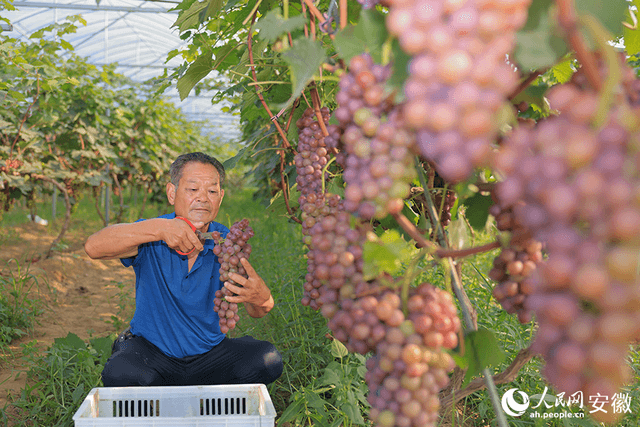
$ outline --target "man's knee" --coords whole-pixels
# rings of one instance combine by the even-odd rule
[[[274,381],[278,379],[281,375],[283,371],[283,360],[281,355],[273,344],[269,343],[269,344],[266,348],[266,350],[263,354],[264,376],[264,383],[269,384]]]
[[[141,386],[145,386],[160,385],[162,381],[161,377],[155,372],[138,366],[137,369],[128,369],[119,364],[111,364],[107,363],[104,368],[101,375],[103,383],[105,387],[118,387]]]
[[[123,342],[117,343],[114,347],[115,351],[107,361],[104,367],[101,375],[104,386],[109,387],[144,386],[159,385],[162,383],[162,378],[158,371],[151,366],[146,360],[144,349],[138,341],[134,342],[134,339],[129,339]]]

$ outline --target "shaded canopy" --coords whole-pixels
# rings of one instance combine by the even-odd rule
[[[86,22],[86,26],[79,25],[76,33],[64,37],[73,46],[76,54],[86,58],[88,62],[98,66],[111,63],[118,63],[116,71],[138,82],[144,82],[162,75],[165,68],[171,69],[180,66],[180,58],[176,57],[165,63],[168,52],[187,46],[187,42],[180,39],[177,28],[171,28],[178,16],[178,11],[172,11],[180,2],[176,0],[53,0],[46,1],[25,0],[14,0],[15,11],[0,10],[1,15],[10,20],[13,28],[3,34],[27,41],[29,36],[36,31],[51,24],[63,22],[68,15],[81,15]],[[170,87],[165,93],[183,112],[189,120],[203,122],[204,131],[224,141],[240,138],[240,131],[237,118],[221,111],[221,105],[211,105],[212,92],[204,92],[196,96],[193,92],[182,102],[175,87]]]

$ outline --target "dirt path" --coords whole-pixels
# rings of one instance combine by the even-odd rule
[[[6,404],[8,393],[19,393],[26,378],[21,362],[21,344],[37,340],[38,348],[45,349],[56,338],[66,336],[70,331],[87,340],[91,335],[100,337],[116,331],[111,321],[111,316],[122,315],[123,305],[129,310],[133,308],[134,270],[124,268],[118,260],[98,261],[92,260],[84,253],[83,244],[86,238],[94,230],[70,232],[65,238],[68,247],[56,253],[49,259],[39,260],[56,236],[48,228],[35,224],[26,224],[11,228],[0,228],[0,233],[7,231],[8,238],[4,238],[0,255],[0,274],[7,278],[18,269],[27,270],[37,278],[37,291],[45,303],[45,311],[39,318],[33,334],[12,342],[10,346],[12,353],[4,361],[0,357],[0,408]]]

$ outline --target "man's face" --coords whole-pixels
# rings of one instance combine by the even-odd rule
[[[206,231],[205,226],[216,218],[224,195],[224,190],[221,189],[219,173],[213,165],[197,162],[190,162],[185,165],[177,188],[171,183],[167,183],[167,195],[169,203],[174,206],[176,215],[187,218],[197,228]]]

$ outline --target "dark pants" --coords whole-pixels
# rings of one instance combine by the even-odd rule
[[[143,386],[211,385],[226,384],[244,384],[257,383],[268,384],[280,377],[283,367],[281,355],[270,342],[257,340],[249,336],[238,338],[224,338],[222,342],[207,353],[179,358],[168,356],[153,344],[141,336],[130,335],[123,340],[121,336],[114,344],[112,354],[106,363],[102,373],[102,379],[105,387]]]

